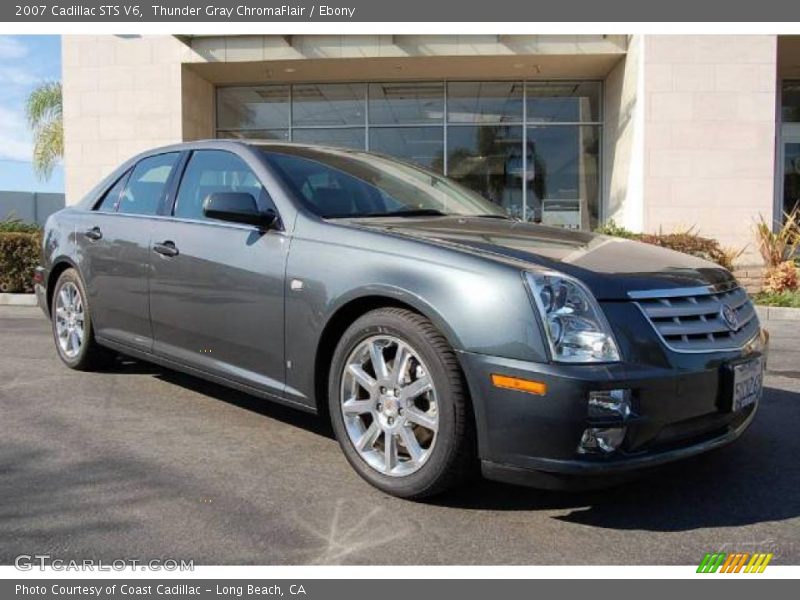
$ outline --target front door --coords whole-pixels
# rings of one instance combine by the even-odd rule
[[[199,150],[192,153],[182,178],[171,216],[156,220],[152,236],[150,307],[155,353],[211,374],[258,388],[273,395],[282,396],[284,380],[284,273],[289,241],[284,232],[277,230],[262,231],[258,227],[206,219],[202,209],[203,200],[213,192],[247,192],[253,195],[262,210],[274,209],[265,188],[242,158],[230,152],[215,150]]]

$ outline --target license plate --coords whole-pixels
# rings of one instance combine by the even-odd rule
[[[739,411],[752,404],[756,403],[761,396],[763,379],[762,366],[762,361],[760,357],[743,363],[733,365],[733,395],[731,408],[733,412]]]

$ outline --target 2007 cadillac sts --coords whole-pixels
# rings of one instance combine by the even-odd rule
[[[649,467],[701,453],[734,441],[753,420],[760,398],[767,340],[748,296],[727,270],[698,258],[631,241],[525,223],[507,217],[497,206],[450,180],[402,162],[369,153],[300,145],[216,140],[164,147],[133,158],[104,180],[79,203],[54,214],[45,225],[43,264],[37,271],[37,295],[50,318],[58,356],[72,369],[94,369],[116,353],[150,361],[328,417],[349,463],[370,484],[400,497],[421,498],[449,489],[480,468],[487,478],[544,487],[603,486]]]

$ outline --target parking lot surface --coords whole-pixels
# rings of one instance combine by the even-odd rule
[[[768,322],[773,341],[764,399],[754,424],[737,443],[719,451],[662,469],[649,477],[611,490],[579,494],[546,492],[481,481],[424,504],[394,499],[368,486],[350,469],[325,423],[317,418],[149,364],[128,361],[105,373],[74,373],[61,364],[52,345],[49,324],[36,308],[0,307],[0,564],[10,564],[18,554],[48,554],[59,559],[181,559],[210,564],[697,564],[709,550],[775,552],[774,564],[800,564],[800,322]]]

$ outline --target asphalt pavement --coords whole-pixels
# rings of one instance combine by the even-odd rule
[[[208,564],[697,564],[710,551],[774,552],[773,564],[800,564],[800,322],[769,321],[773,342],[764,398],[754,424],[737,443],[716,452],[661,469],[645,479],[610,490],[587,493],[546,492],[481,481],[424,504],[395,499],[368,486],[348,466],[326,424],[317,418],[149,364],[127,361],[104,373],[78,373],[65,368],[55,355],[48,323],[35,308],[0,307],[0,564],[10,564],[19,554],[46,554],[65,560],[170,558]]]

